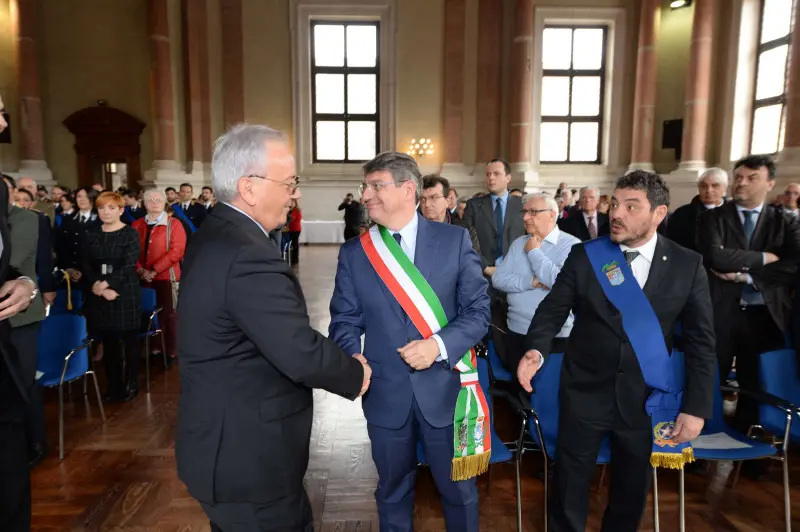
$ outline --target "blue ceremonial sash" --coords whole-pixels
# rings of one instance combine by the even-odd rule
[[[682,469],[684,464],[695,461],[690,443],[677,443],[671,440],[671,432],[681,407],[683,391],[675,381],[671,358],[666,346],[659,321],[648,299],[636,280],[620,248],[606,236],[587,242],[584,246],[594,272],[608,300],[615,306],[622,316],[623,329],[629,340],[639,363],[646,384],[652,391],[646,402],[645,409],[650,416],[653,427],[653,448],[651,456],[651,466]]]

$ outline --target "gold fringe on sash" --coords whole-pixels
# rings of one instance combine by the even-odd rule
[[[460,481],[469,479],[475,477],[488,471],[489,461],[490,463],[491,450],[481,454],[455,458],[452,460],[451,477],[452,481]]]
[[[693,450],[690,446],[683,449],[681,453],[665,453],[655,452],[651,454],[650,462],[653,467],[682,470],[684,465],[695,461]]]
[[[67,301],[66,310],[73,310],[72,302],[71,291],[71,280],[68,273],[65,270],[63,273],[66,284],[67,294]]]

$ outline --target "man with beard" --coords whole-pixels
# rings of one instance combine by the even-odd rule
[[[635,171],[618,179],[612,199],[610,237],[601,237],[573,247],[548,297],[541,302],[527,332],[527,350],[516,371],[521,386],[531,392],[531,380],[550,353],[553,340],[572,310],[575,318],[564,356],[561,379],[559,431],[554,486],[550,514],[551,529],[555,532],[586,530],[589,490],[602,440],[610,436],[612,481],[602,528],[604,532],[635,532],[644,509],[652,473],[651,463],[681,465],[692,458],[688,443],[699,435],[705,420],[712,415],[715,362],[711,304],[706,273],[700,255],[677,245],[657,233],[657,228],[667,213],[670,192],[659,175],[642,171]],[[673,379],[673,368],[670,356],[673,332],[679,320],[683,323],[686,380],[681,401]]]

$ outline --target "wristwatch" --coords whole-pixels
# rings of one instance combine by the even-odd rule
[[[33,287],[33,291],[31,296],[30,299],[32,302],[39,294],[39,290],[34,280],[29,277],[25,276],[21,276],[16,280],[23,280],[29,282]]]
[[[741,283],[741,272],[736,272],[735,275],[735,282],[737,283]]]

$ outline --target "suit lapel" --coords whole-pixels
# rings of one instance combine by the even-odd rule
[[[492,227],[497,235],[497,226],[494,214],[493,204],[491,196],[487,194],[484,198],[482,202],[483,210],[485,215],[488,219]]]
[[[729,230],[736,240],[736,242],[740,247],[740,249],[747,249],[749,248],[743,226],[741,222],[740,217],[734,202],[731,202],[717,208],[724,209],[724,215],[723,217],[728,226]],[[761,216],[760,215],[759,220],[760,222]]]
[[[759,251],[765,249],[765,245],[769,231],[769,229],[772,225],[772,218],[777,214],[765,204],[762,208],[757,220],[753,235],[748,249]]]
[[[433,224],[421,216],[417,216],[419,221],[415,251],[415,257],[414,264],[426,280],[431,279],[437,267],[437,239],[434,231]]]
[[[658,294],[660,285],[666,273],[670,267],[670,258],[666,251],[666,247],[663,241],[663,237],[659,235],[657,241],[652,261],[646,282],[643,290],[651,303]]]

